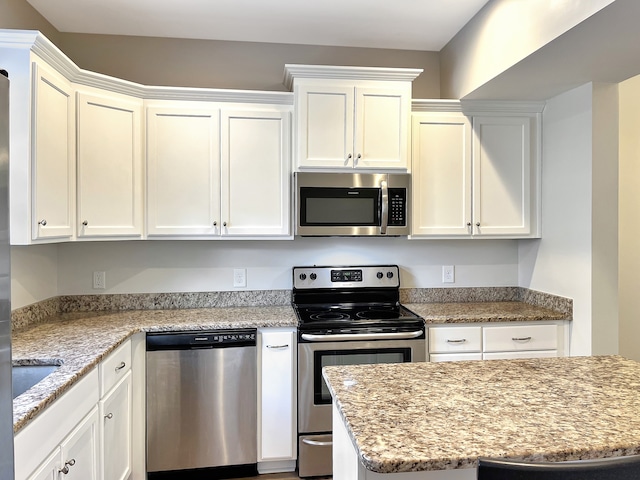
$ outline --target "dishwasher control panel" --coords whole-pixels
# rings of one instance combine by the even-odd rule
[[[236,329],[230,330],[229,329],[214,331],[162,332],[147,334],[146,351],[167,350],[180,350],[208,348],[248,347],[256,345],[256,329]]]

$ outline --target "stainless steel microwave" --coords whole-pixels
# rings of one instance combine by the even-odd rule
[[[295,174],[296,202],[296,235],[305,236],[401,236],[410,234],[410,188],[411,182],[409,174],[382,173],[332,173],[298,172]]]

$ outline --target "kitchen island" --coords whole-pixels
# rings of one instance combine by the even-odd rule
[[[640,363],[617,356],[603,356],[471,362],[386,364],[326,367],[323,374],[333,396],[334,480],[368,480],[385,478],[443,480],[475,479],[477,457],[504,457],[533,461],[566,461],[638,454],[640,449]]]

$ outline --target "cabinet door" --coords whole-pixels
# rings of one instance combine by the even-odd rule
[[[130,370],[126,375],[99,403],[99,410],[102,423],[101,436],[102,455],[101,460],[101,480],[126,480],[131,473],[132,451],[132,375]]]
[[[27,480],[58,480],[59,471],[62,468],[60,448],[58,446],[53,453],[41,464],[33,474],[29,476]]]
[[[96,96],[85,93],[78,93],[78,237],[105,236],[120,236],[139,237],[142,233],[142,187],[141,138],[141,121],[142,101],[121,96]]]
[[[92,410],[64,441],[61,445],[62,459],[62,468],[68,468],[68,473],[64,476],[65,480],[98,480],[98,409],[96,405]]]
[[[474,215],[473,224],[474,234],[502,236],[507,235],[525,236],[531,234],[531,117],[504,117],[482,116],[473,118],[473,143],[473,209]]]
[[[412,159],[412,182],[413,201],[412,236],[471,236],[471,194],[472,190],[471,121],[462,114],[414,114],[412,121],[413,144]]]
[[[296,352],[295,343],[295,331],[291,329],[284,330],[278,329],[260,329],[259,333],[260,349],[260,364],[258,396],[259,402],[258,408],[259,422],[259,447],[258,456],[260,461],[291,459],[296,459],[296,408],[295,399],[296,395],[295,386],[296,382],[295,369]]]
[[[149,108],[147,112],[147,231],[149,236],[162,235],[213,235],[219,233],[220,221],[220,182],[219,109],[197,110],[177,107]]]
[[[371,88],[357,87],[355,91],[355,105],[354,164],[355,168],[365,168],[404,169],[408,168],[409,122],[411,109],[410,98],[410,89],[406,87],[392,88]]]
[[[350,86],[341,87],[335,86],[311,86],[303,85],[296,88],[295,96],[296,106],[296,146],[298,167],[301,169],[308,168],[353,168],[353,150],[354,104],[354,88]]]
[[[290,141],[290,113],[285,111],[257,111],[221,110],[221,204],[222,236],[289,236],[291,230],[290,223]]]
[[[32,158],[33,194],[32,239],[57,238],[70,238],[73,234],[73,217],[75,190],[75,99],[72,86],[66,79],[41,62],[33,62]]]

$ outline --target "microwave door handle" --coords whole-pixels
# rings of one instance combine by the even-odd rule
[[[382,180],[380,184],[382,195],[381,223],[380,234],[385,235],[387,232],[388,221],[389,211],[389,202],[388,185],[386,180]]]

